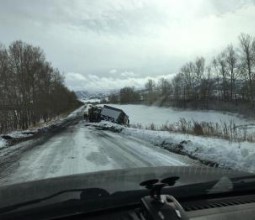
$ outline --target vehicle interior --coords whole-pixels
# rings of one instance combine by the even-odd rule
[[[144,181],[139,185],[145,188],[144,190],[138,190],[118,192],[110,194],[105,190],[97,188],[83,189],[66,190],[47,197],[1,209],[1,219],[124,219],[136,220],[173,219],[238,219],[242,218],[247,219],[254,219],[255,207],[255,192],[253,188],[253,176],[248,176],[244,178],[235,178],[236,185],[234,185],[235,191],[223,192],[217,190],[216,181],[207,182],[203,184],[194,184],[187,186],[178,186],[172,187],[178,181],[179,177],[171,177],[160,180],[154,179]],[[52,204],[43,203],[48,200],[71,192],[78,192],[79,198],[67,200],[59,203],[53,200]],[[246,184],[245,189],[240,189],[240,180]],[[37,202],[41,206],[36,206]],[[29,204],[30,206],[26,209]]]

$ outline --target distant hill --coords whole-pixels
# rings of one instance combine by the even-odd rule
[[[90,93],[86,91],[77,91],[75,92],[78,99],[86,99],[90,97]]]
[[[84,99],[82,100],[93,99],[103,99],[109,96],[109,92],[90,92],[83,90],[79,90],[81,91],[75,91],[76,94],[78,99]]]

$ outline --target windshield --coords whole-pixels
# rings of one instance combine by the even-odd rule
[[[114,190],[125,190],[131,185],[140,189],[139,183],[156,175],[167,177],[176,176],[181,178],[179,184],[187,184],[218,180],[225,176],[235,177],[252,175],[255,170],[255,1],[185,0],[99,0],[53,0],[49,1],[17,0],[1,1],[0,16],[0,185],[5,187],[10,186],[15,190],[14,184],[68,177],[70,181],[78,181],[72,175],[119,170],[115,174],[101,173],[90,178],[86,185],[78,185],[81,189],[95,187],[101,177],[110,185],[108,177],[113,175],[118,184]],[[48,196],[49,182],[45,181],[38,188],[34,184],[33,192]],[[57,184],[49,194],[61,191]],[[181,176],[183,167],[191,178]],[[158,167],[170,168],[163,175]],[[146,168],[146,176],[144,169],[128,172],[135,168]],[[76,188],[71,183],[64,190]]]

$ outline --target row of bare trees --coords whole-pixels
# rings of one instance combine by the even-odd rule
[[[58,70],[52,67],[52,66],[45,58],[44,52],[38,47],[33,46],[20,41],[13,42],[7,49],[4,45],[0,45],[0,133],[2,133],[17,129],[25,129],[32,125],[35,125],[42,120],[46,121],[78,105],[75,93],[68,90],[64,85],[62,76]]]
[[[140,100],[140,96],[138,92],[136,91],[134,87],[125,87],[121,89],[120,90],[118,93],[114,93],[109,96],[109,101],[112,103],[128,104],[133,103],[138,103]]]
[[[255,39],[253,36],[246,34],[241,34],[239,37],[239,44],[236,48],[232,45],[228,45],[221,53],[212,59],[212,61],[206,64],[205,58],[199,57],[192,62],[188,62],[181,67],[179,72],[171,81],[163,78],[156,82],[150,79],[145,85],[146,92],[144,94],[146,101],[151,104],[159,100],[168,104],[175,105],[181,107],[202,107],[210,108],[210,104],[215,103],[227,103],[235,105],[245,104],[254,109],[255,103]]]

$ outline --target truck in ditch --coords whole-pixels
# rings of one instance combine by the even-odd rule
[[[95,106],[91,106],[88,111],[88,115],[85,117],[84,115],[84,119],[86,119],[86,117],[89,121],[90,122],[98,122],[102,120],[111,121],[111,122],[123,125],[129,125],[129,118],[127,114],[121,109],[116,108],[111,106],[105,105],[103,107]]]
[[[129,118],[127,114],[121,109],[116,108],[111,106],[105,105],[104,105],[101,111],[101,119],[104,120],[110,121],[114,123],[125,125],[129,125]]]

